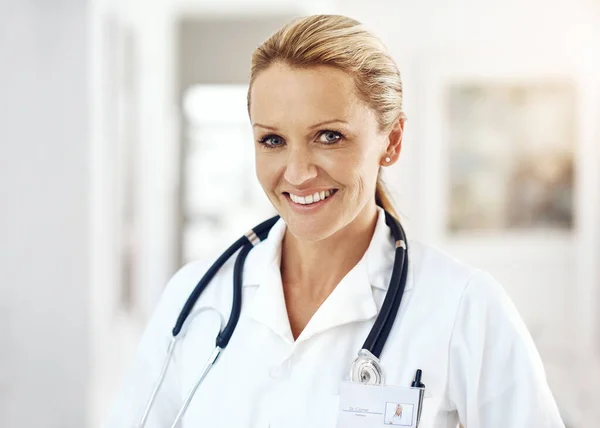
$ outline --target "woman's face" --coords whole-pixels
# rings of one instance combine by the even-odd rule
[[[378,170],[386,151],[388,140],[386,133],[380,132],[374,112],[356,97],[353,77],[333,67],[292,68],[282,64],[276,64],[257,75],[251,90],[250,115],[255,139],[257,176],[266,194],[293,234],[300,239],[315,241],[331,236],[370,209],[374,212],[375,202],[374,196]]]

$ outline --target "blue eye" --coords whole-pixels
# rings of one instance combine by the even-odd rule
[[[331,144],[335,143],[343,138],[342,134],[338,132],[334,131],[324,131],[320,133],[319,137],[319,141],[326,144]]]
[[[269,148],[275,148],[284,144],[284,140],[280,137],[275,135],[267,135],[259,140],[259,143]]]

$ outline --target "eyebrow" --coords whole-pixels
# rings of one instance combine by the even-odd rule
[[[318,123],[311,126],[310,125],[310,129],[318,128],[318,127],[329,124],[336,123],[341,123],[348,124],[348,122],[344,120],[338,119],[331,119],[333,120],[329,120]],[[275,131],[277,131],[277,128],[257,123],[256,123],[251,126],[255,127],[259,127]]]

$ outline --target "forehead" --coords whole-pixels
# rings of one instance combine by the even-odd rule
[[[356,94],[354,80],[349,74],[330,66],[321,66],[306,68],[291,67],[283,64],[275,64],[260,73],[255,79],[250,94],[251,98],[250,113],[253,122],[284,123],[291,120],[298,121],[304,120],[313,121],[332,119],[352,120],[365,113],[366,108]]]

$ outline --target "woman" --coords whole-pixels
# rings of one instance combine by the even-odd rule
[[[399,425],[403,424],[404,421],[402,420],[403,410],[402,406],[399,404],[397,404],[396,409],[394,414],[392,414],[387,423],[390,425]]]
[[[340,383],[347,380],[350,366],[371,328],[384,299],[392,271],[395,243],[385,222],[384,210],[398,217],[379,177],[381,168],[393,165],[400,155],[403,134],[402,87],[399,70],[379,40],[352,19],[339,16],[312,16],[295,21],[278,31],[254,52],[248,98],[249,114],[255,138],[257,178],[280,217],[266,238],[249,253],[243,273],[243,306],[235,334],[189,404],[181,427],[335,427],[338,418]],[[388,385],[410,385],[417,369],[422,369],[427,391],[421,419],[421,427],[505,428],[563,427],[534,344],[509,298],[490,275],[454,260],[431,248],[410,240],[408,256],[408,276],[400,309],[380,358]],[[187,323],[185,336],[174,349],[173,359],[147,420],[146,427],[170,427],[211,353],[221,320],[214,312],[202,312],[202,308],[216,308],[225,320],[231,311],[233,257],[218,273],[194,307],[200,313]],[[181,269],[170,281],[143,337],[133,367],[106,428],[136,427],[162,366],[174,323],[189,295],[207,269],[194,262]]]

